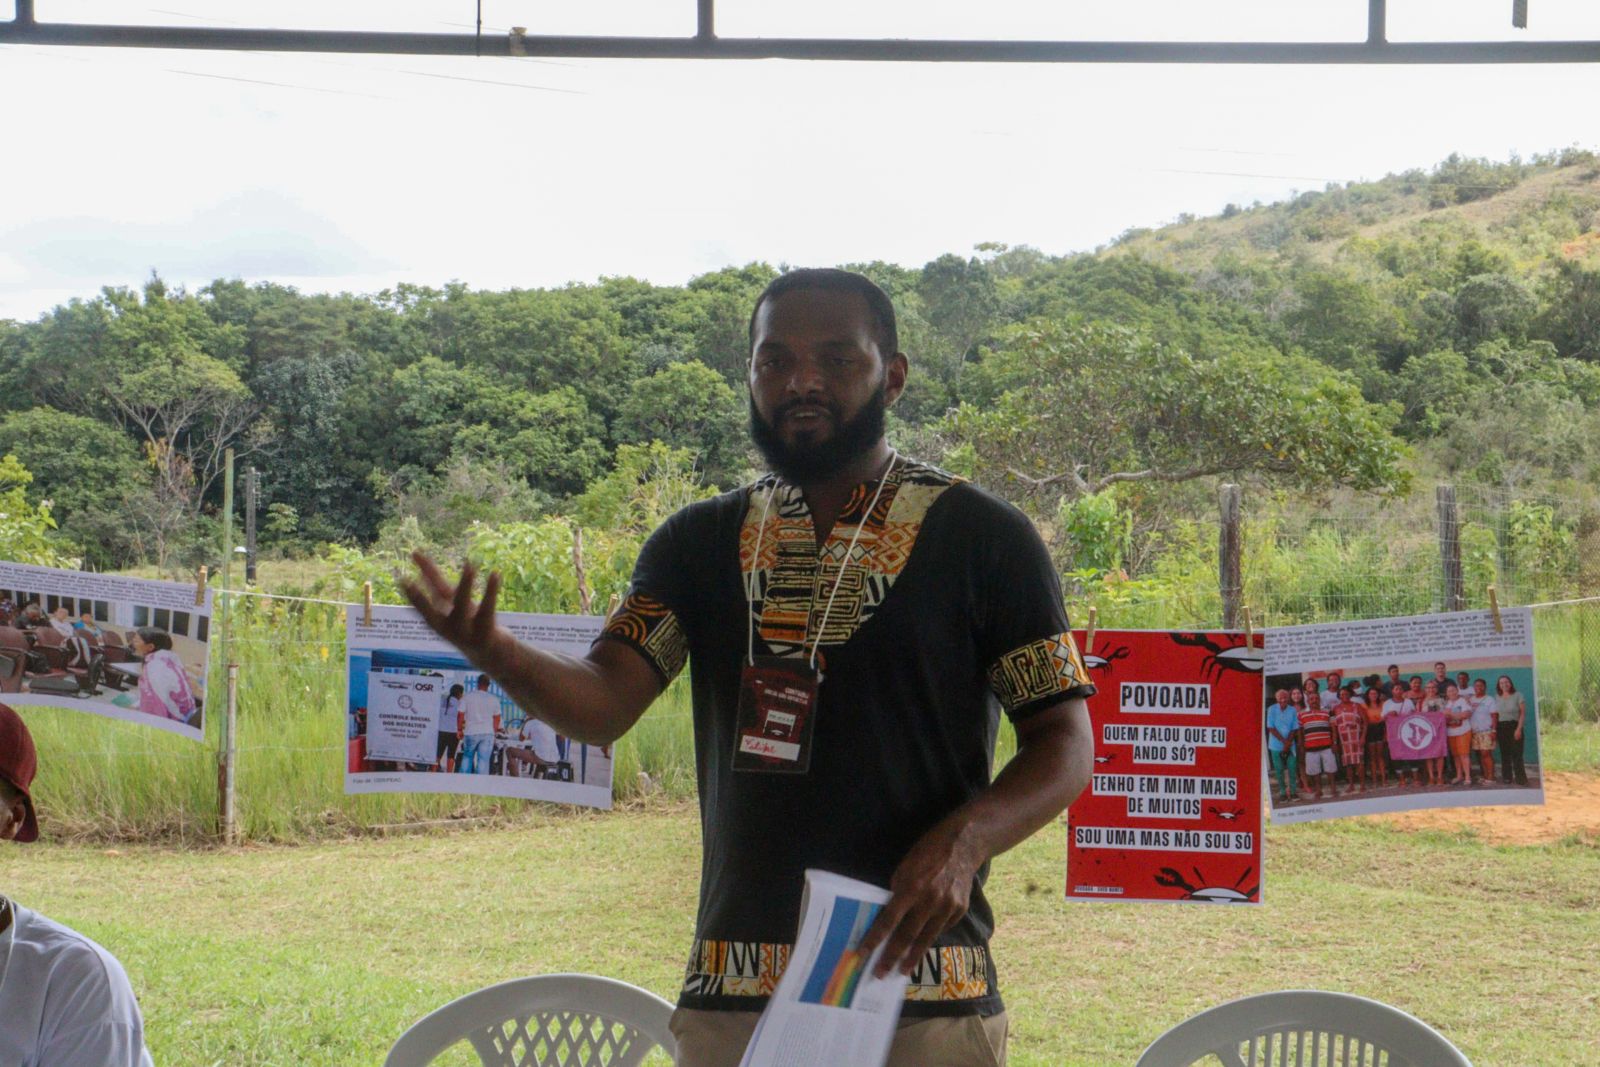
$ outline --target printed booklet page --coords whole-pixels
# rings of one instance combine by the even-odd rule
[[[814,1067],[818,1064],[849,1064],[853,1067],[880,1067],[887,1060],[909,979],[899,971],[882,980],[872,976],[872,968],[882,954],[882,946],[868,958],[860,953],[858,945],[890,897],[888,890],[815,869],[806,871],[806,885],[798,934],[790,961],[746,1049],[740,1067]]]

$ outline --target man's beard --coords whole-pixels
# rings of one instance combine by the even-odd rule
[[[842,422],[836,404],[825,403],[835,426],[834,434],[819,442],[807,442],[790,445],[783,440],[776,428],[788,411],[809,402],[798,398],[781,406],[774,414],[774,422],[768,422],[757,409],[752,398],[750,405],[750,426],[751,438],[773,472],[786,481],[797,484],[807,484],[825,480],[839,473],[853,461],[871,449],[884,436],[887,405],[885,381],[880,381],[878,388],[853,418]]]

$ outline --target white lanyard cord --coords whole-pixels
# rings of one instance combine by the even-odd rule
[[[891,458],[866,510],[856,527],[843,558],[820,622],[808,662],[810,668],[815,669],[818,650],[835,599],[841,585],[845,570],[849,565],[862,530],[873,513],[883,490],[896,465],[899,453],[891,448]],[[746,585],[749,599],[748,644],[749,663],[754,665],[754,643],[755,621],[754,586],[759,570],[759,551],[772,496],[776,494],[778,486],[774,484],[766,502],[756,540],[750,582]]]
[[[746,581],[747,607],[747,656],[749,665],[754,666],[755,602],[760,573],[760,553],[765,526],[773,498],[777,493],[779,486],[776,480],[769,488],[758,529],[751,564],[751,569]]]
[[[855,548],[861,533],[874,511],[883,490],[895,466],[898,454],[891,449],[891,457],[888,465],[867,508],[857,525],[843,558],[815,637],[808,665],[815,670],[818,650],[836,596],[842,583],[843,576],[851,562]]]

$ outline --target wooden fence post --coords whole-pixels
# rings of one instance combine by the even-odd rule
[[[227,666],[225,732],[228,742],[227,754],[222,763],[221,799],[222,803],[221,822],[222,836],[225,844],[231,846],[238,843],[236,811],[236,764],[234,740],[237,728],[239,665],[230,662]]]
[[[1465,610],[1464,583],[1460,542],[1459,519],[1454,485],[1441,484],[1436,487],[1437,527],[1443,582],[1443,610],[1448,612]]]
[[[1238,627],[1242,592],[1240,519],[1241,497],[1240,487],[1235,484],[1223,484],[1220,491],[1219,562],[1219,587],[1222,599],[1224,628],[1231,631]]]
[[[257,581],[257,513],[259,486],[259,472],[252,466],[246,470],[245,489],[245,546],[246,550],[245,567],[245,581],[252,584]]]
[[[591,612],[592,594],[587,581],[583,549],[583,538],[581,526],[574,524],[573,531],[572,561],[576,577],[580,613],[586,615]]]

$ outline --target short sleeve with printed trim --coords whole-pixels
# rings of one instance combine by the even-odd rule
[[[668,685],[683,669],[688,659],[688,645],[680,612],[687,609],[690,593],[685,580],[688,571],[673,558],[686,513],[680,512],[652,534],[641,550],[628,591],[603,627],[602,636],[626,644],[640,654],[660,677],[663,686]]]
[[[1011,506],[998,503],[991,508],[985,568],[978,598],[981,612],[980,652],[987,664],[987,681],[1012,721],[1020,721],[1062,700],[1086,698],[1095,692],[1085,664],[1070,632],[1055,569],[1046,549],[1027,517]]]

